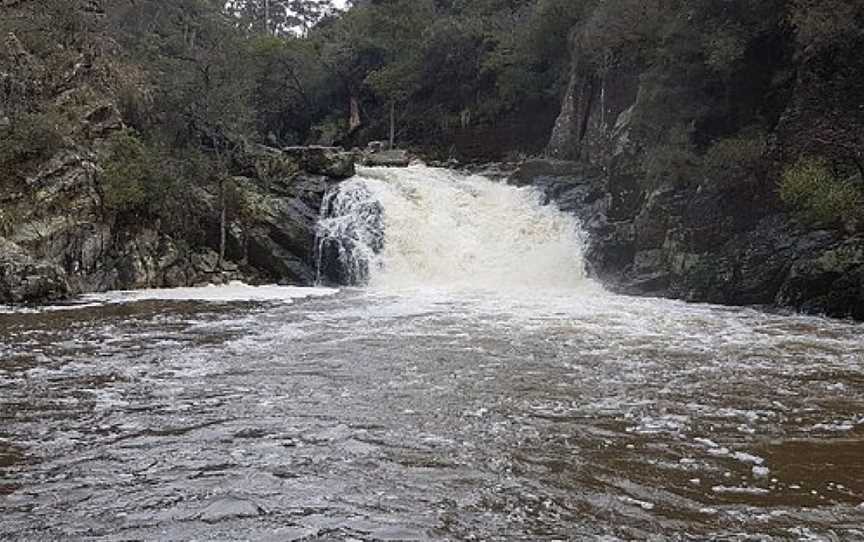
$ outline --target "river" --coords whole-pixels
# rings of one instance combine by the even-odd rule
[[[74,306],[0,313],[0,539],[5,540],[723,540],[864,540],[864,327],[853,322],[610,294],[584,275],[582,260],[585,243],[577,221],[540,202],[538,194],[491,181],[418,166],[407,170],[366,170],[329,197],[321,241],[356,285],[338,290],[240,286],[91,295]]]

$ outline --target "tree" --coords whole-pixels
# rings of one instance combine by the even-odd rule
[[[317,24],[326,17],[335,13],[336,9],[331,0],[229,0],[225,6],[226,12],[232,15],[238,23],[240,27],[252,32],[262,33],[275,36],[306,35]]]

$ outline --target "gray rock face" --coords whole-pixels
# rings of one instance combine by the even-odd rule
[[[62,299],[69,293],[69,286],[65,279],[62,269],[48,262],[34,260],[22,248],[7,240],[0,237],[0,303],[9,304],[32,303]]]
[[[573,38],[569,81],[563,98],[560,113],[554,125],[547,149],[550,156],[559,159],[589,161],[606,150],[611,135],[622,135],[620,121],[627,121],[628,111],[637,98],[639,71],[635,66],[617,65],[600,73],[587,58],[581,36],[577,33]]]
[[[314,253],[315,249],[316,226],[323,197],[328,187],[334,180],[329,177],[310,175],[300,175],[285,183],[267,186],[248,178],[235,178],[234,181],[247,216],[233,224],[229,231],[228,257],[244,262],[266,279],[281,283],[310,284],[315,281],[316,274]]]
[[[576,161],[528,161],[509,180],[517,185],[534,184],[566,211],[578,215],[590,236],[587,258],[590,272],[617,291],[736,305],[774,305],[830,316],[864,319],[864,270],[862,258],[863,233],[852,235],[837,231],[815,231],[798,223],[780,207],[768,179],[737,179],[734,183],[696,182],[689,186],[663,185],[648,189],[637,177],[642,154],[651,141],[641,141],[632,124],[649,100],[640,87],[640,67],[622,65],[599,71],[583,53],[583,36],[573,35],[570,81],[547,150],[551,157]],[[827,79],[817,74],[828,58],[806,58],[777,127],[778,148],[791,155],[772,158],[784,163],[806,155],[831,156],[843,146],[812,146],[821,139],[830,143],[840,133],[854,149],[861,136],[861,116],[852,103],[860,80],[852,77]],[[842,65],[861,67],[860,46],[829,53],[842,55]]]
[[[321,175],[338,179],[348,178],[355,174],[355,155],[338,147],[308,146],[310,147],[287,147],[282,150],[285,156],[295,160],[301,170],[314,175]]]
[[[776,209],[754,217],[742,211],[742,195],[732,190],[678,187],[662,187],[646,192],[634,179],[602,172],[579,163],[533,161],[527,163],[510,178],[512,183],[537,186],[563,210],[579,217],[588,233],[590,244],[587,255],[589,272],[614,290],[629,294],[658,296],[732,305],[772,305],[837,317],[864,319],[864,237],[843,238],[838,232],[807,230]]]
[[[406,167],[410,165],[411,159],[410,154],[404,150],[395,149],[391,150],[387,150],[371,153],[364,153],[362,160],[363,165],[374,167]]]
[[[16,221],[8,227],[8,239],[0,238],[0,303],[36,303],[56,300],[75,293],[121,289],[176,287],[238,280],[309,285],[316,279],[315,246],[316,225],[323,197],[330,185],[354,174],[354,155],[334,149],[318,147],[281,150],[261,147],[247,150],[239,165],[247,175],[233,178],[241,210],[227,227],[226,261],[219,262],[219,202],[217,195],[199,189],[195,209],[190,209],[205,231],[189,233],[191,238],[205,239],[194,244],[160,231],[159,224],[121,224],[102,212],[97,173],[98,156],[83,153],[61,152],[27,182],[36,195],[33,202],[16,202]],[[96,125],[114,122],[112,109],[95,109],[90,119]]]

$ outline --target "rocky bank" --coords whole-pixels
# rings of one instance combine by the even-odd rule
[[[589,272],[613,290],[629,294],[658,296],[731,305],[761,305],[785,307],[810,313],[864,319],[864,236],[848,236],[833,230],[810,230],[779,210],[755,216],[748,207],[742,206],[747,194],[716,188],[686,189],[662,187],[646,191],[635,179],[608,175],[602,171],[577,162],[538,160],[524,163],[509,181],[517,185],[531,184],[539,188],[563,210],[578,215],[588,233],[590,245],[588,256]]]
[[[731,164],[721,180],[697,178],[646,182],[638,162],[651,144],[633,128],[633,120],[647,107],[640,65],[623,63],[601,73],[585,61],[582,41],[575,39],[570,82],[547,151],[549,159],[526,161],[510,179],[513,184],[537,186],[563,209],[580,216],[590,236],[591,247],[588,256],[591,273],[613,289],[627,293],[733,305],[767,305],[832,316],[864,319],[864,232],[859,225],[823,229],[800,221],[780,202],[777,192],[778,165],[808,154],[830,155],[823,132],[864,134],[864,111],[859,104],[864,86],[864,58],[852,50],[836,51],[846,69],[830,72],[828,60],[817,56],[801,58],[783,95],[771,98],[776,117],[762,173],[742,175]]]
[[[220,210],[218,194],[201,189],[194,199],[196,204],[188,209],[191,222],[199,224],[202,234],[198,243],[160,231],[159,224],[120,223],[102,210],[102,194],[98,180],[98,156],[87,152],[63,151],[27,182],[39,189],[32,204],[17,205],[17,217],[0,239],[0,303],[36,303],[56,300],[80,293],[118,289],[177,287],[237,280],[308,285],[316,280],[314,251],[315,228],[323,196],[331,184],[354,174],[354,155],[336,149],[317,147],[278,149],[256,146],[248,148],[237,166],[242,173],[230,178],[237,210],[227,223],[225,260],[219,262]]]

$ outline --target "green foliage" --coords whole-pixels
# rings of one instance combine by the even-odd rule
[[[746,180],[753,180],[764,168],[764,158],[768,147],[766,135],[758,128],[729,137],[720,139],[712,144],[704,156],[704,169],[707,175],[716,185],[731,184]]]
[[[143,130],[149,127],[153,118],[153,103],[152,96],[138,85],[130,82],[125,82],[118,87],[117,92],[117,106],[123,120],[127,125],[137,130]]]
[[[682,126],[675,126],[669,133],[665,141],[648,150],[643,161],[644,179],[651,186],[658,186],[662,184],[671,184],[680,185],[698,182],[701,174],[701,159],[697,154],[691,138],[691,131]]]
[[[162,160],[161,153],[153,146],[147,145],[137,136],[130,132],[124,132],[115,135],[111,140],[107,159],[102,166],[102,172],[99,178],[103,204],[107,211],[117,214],[129,213],[137,215],[144,214],[155,214],[174,192],[175,184],[166,171],[166,165]]]
[[[331,109],[335,84],[332,76],[320,61],[313,43],[305,39],[283,39],[270,36],[257,36],[250,39],[244,52],[248,59],[252,88],[250,105],[253,111],[255,132],[269,145],[295,145],[303,143],[311,126]]]
[[[58,120],[54,115],[43,113],[26,113],[11,119],[8,127],[0,129],[0,181],[10,181],[19,180],[32,166],[50,158],[60,149],[63,143],[63,138],[58,126]]]
[[[864,218],[864,192],[860,181],[838,178],[824,159],[814,158],[803,158],[785,170],[780,185],[780,195],[782,200],[799,214],[802,219],[817,225],[834,226],[857,222]]]

